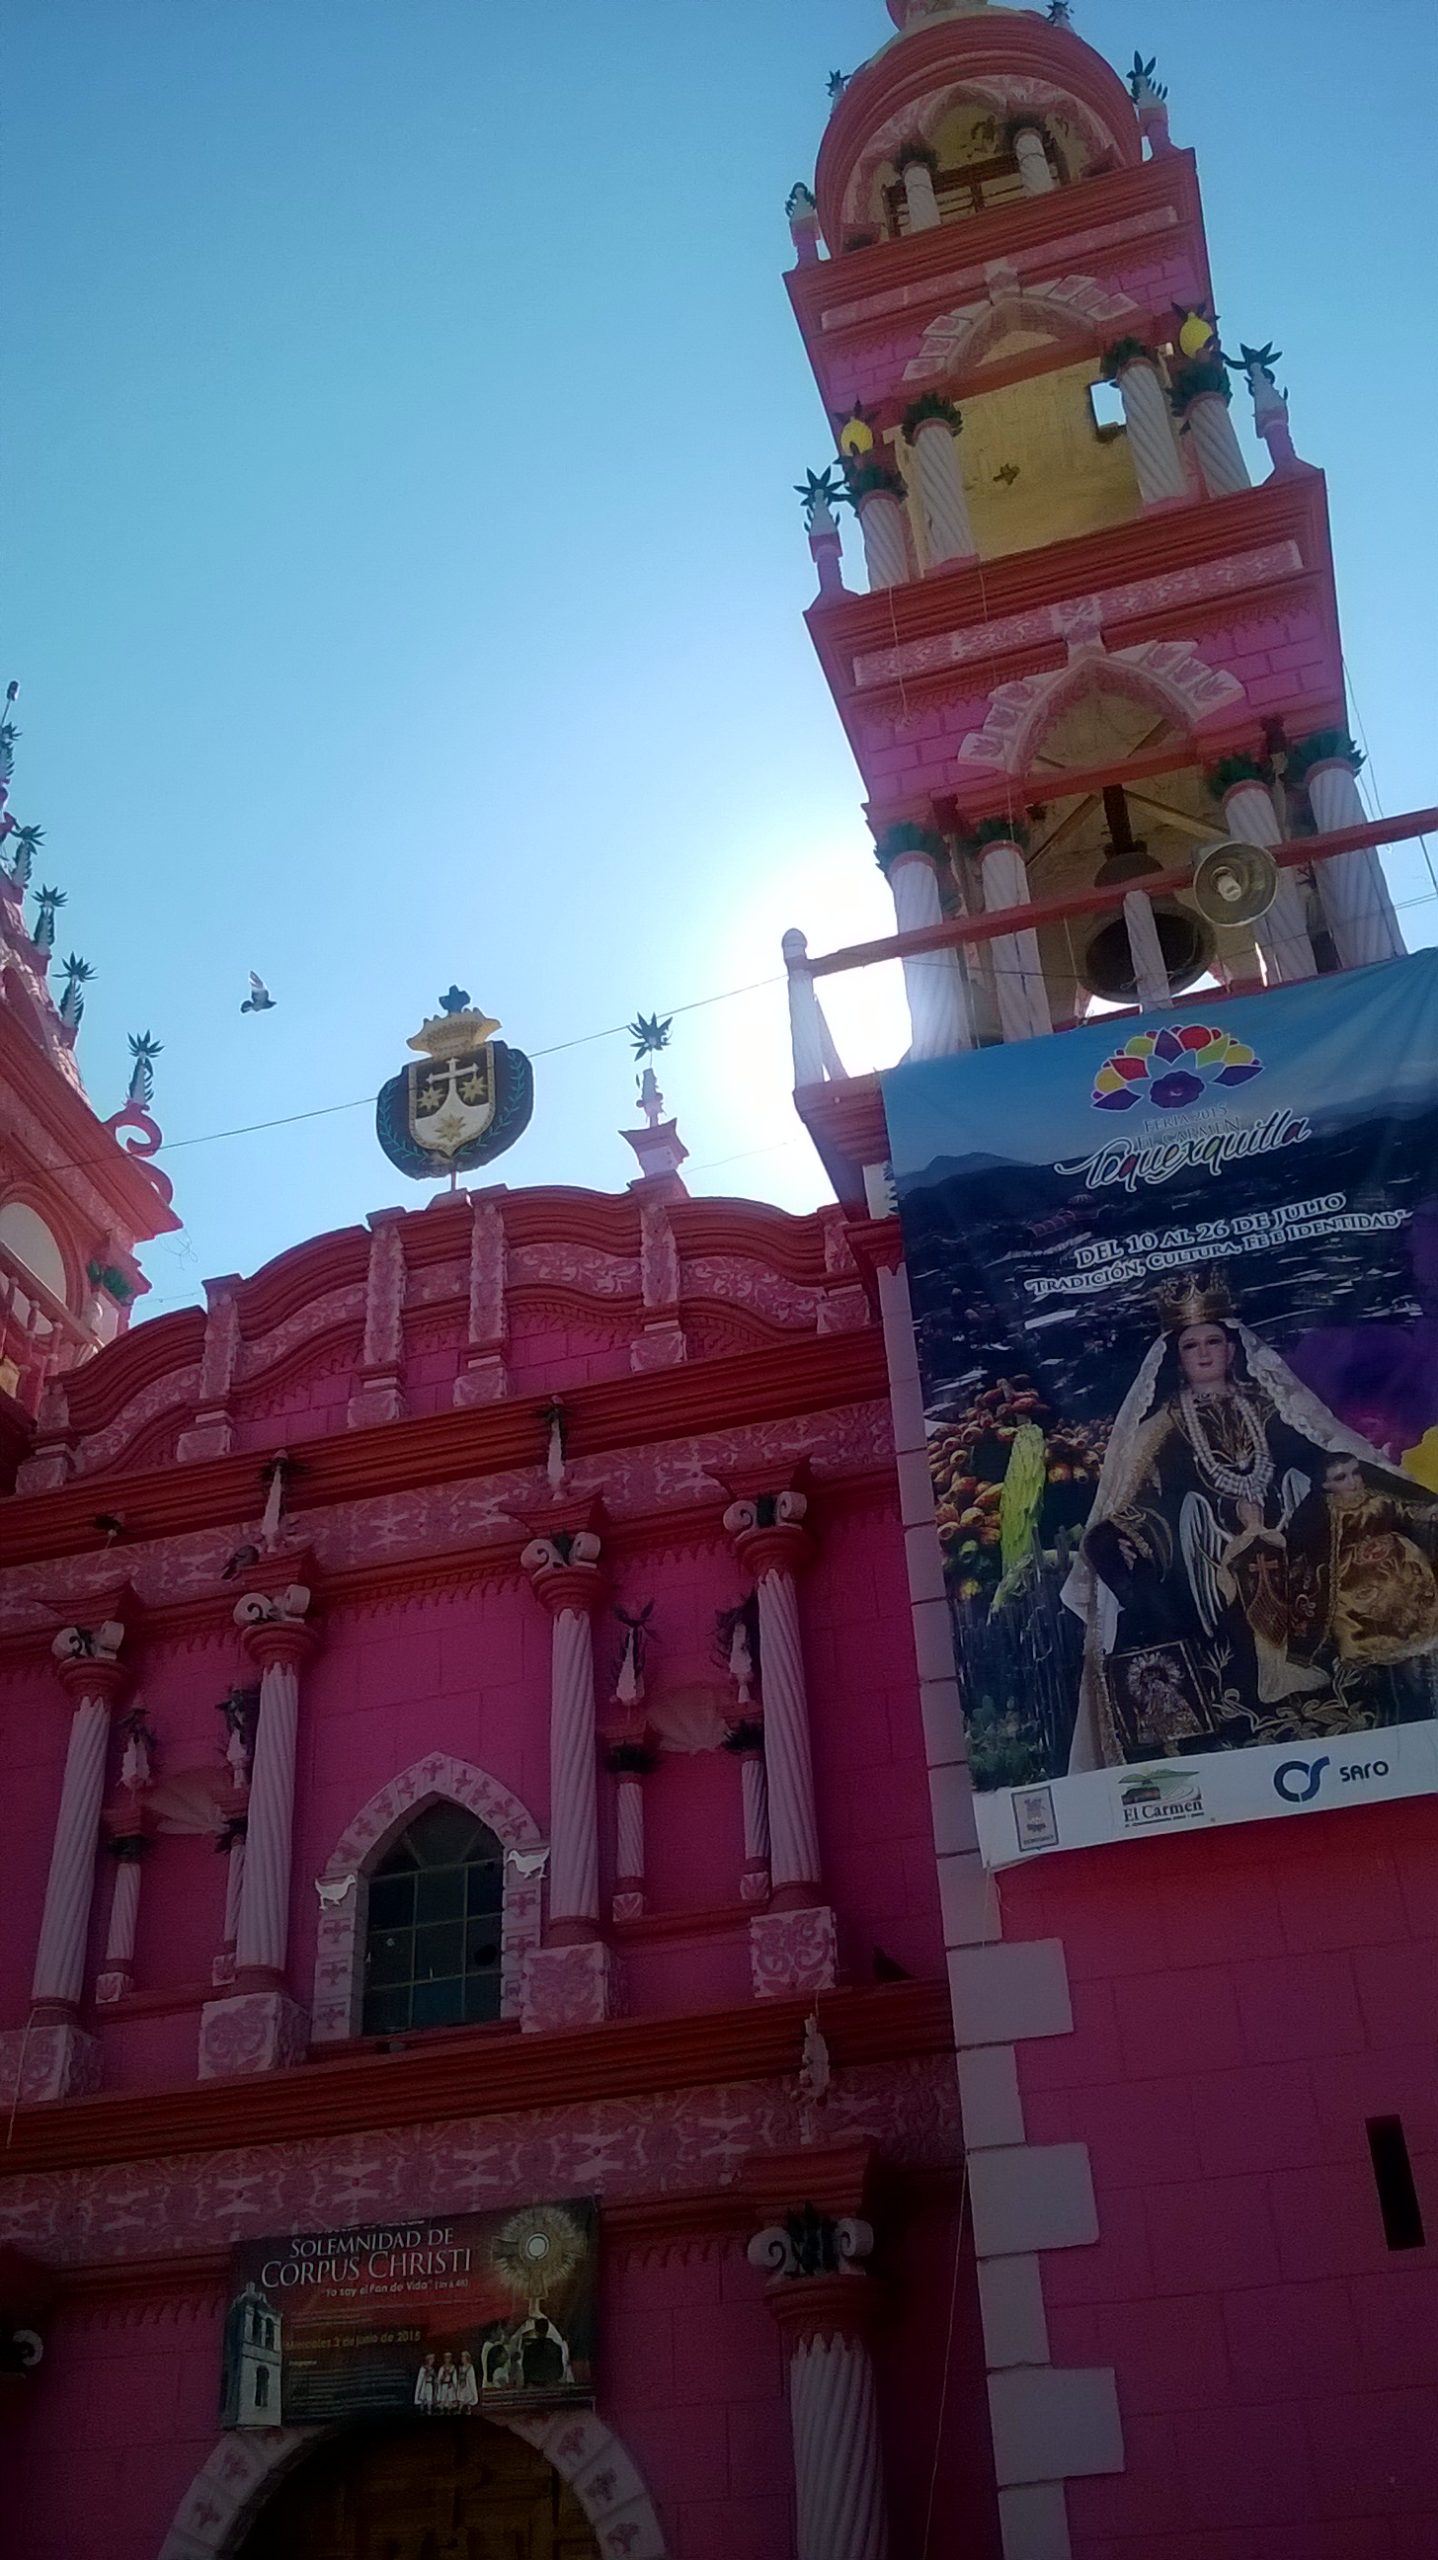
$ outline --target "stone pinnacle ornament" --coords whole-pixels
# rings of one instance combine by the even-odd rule
[[[490,1162],[516,1142],[528,1124],[533,1108],[533,1075],[529,1057],[492,1037],[500,1023],[471,1006],[468,992],[453,985],[407,1045],[421,1056],[384,1085],[377,1099],[376,1130],[383,1152],[402,1172],[414,1179],[452,1178]]]

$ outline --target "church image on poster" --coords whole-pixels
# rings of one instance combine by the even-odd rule
[[[233,2291],[226,2317],[221,2398],[222,2425],[233,2428],[314,2424],[367,2415],[449,2417],[560,2406],[592,2399],[594,2386],[596,2208],[591,2198],[245,2243],[236,2253]]]
[[[1426,952],[1381,968],[1168,1014],[893,1070],[884,1086],[914,1308],[936,1510],[983,1849],[992,1864],[1149,1831],[1273,1816],[1438,1784],[1438,955]]]

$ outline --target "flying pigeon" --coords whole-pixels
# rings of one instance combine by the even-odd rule
[[[246,1544],[234,1551],[223,1568],[221,1579],[231,1579],[249,1568],[260,1560],[260,1550],[255,1544]]]
[[[261,978],[252,969],[249,973],[250,994],[240,1007],[241,1013],[256,1013],[273,1008],[275,1002]]]

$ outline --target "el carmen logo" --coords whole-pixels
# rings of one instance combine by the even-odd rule
[[[1126,1112],[1145,1102],[1162,1111],[1186,1110],[1211,1090],[1240,1087],[1262,1073],[1262,1062],[1251,1048],[1220,1028],[1194,1024],[1160,1031],[1135,1033],[1097,1072],[1090,1097],[1093,1109]]]

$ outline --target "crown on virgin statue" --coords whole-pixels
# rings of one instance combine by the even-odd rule
[[[1192,1272],[1181,1275],[1158,1292],[1155,1301],[1163,1328],[1175,1334],[1193,1324],[1222,1322],[1233,1315],[1232,1301],[1222,1272],[1210,1270],[1206,1275]]]

